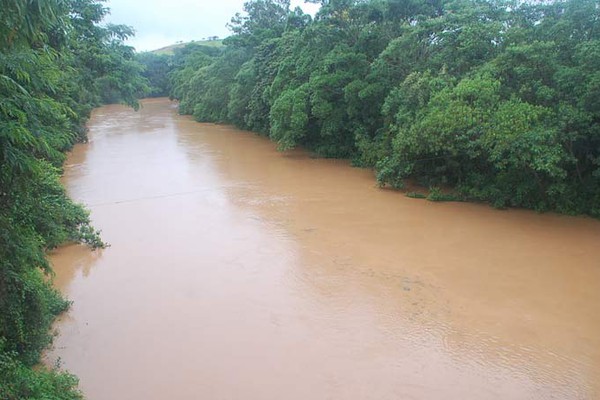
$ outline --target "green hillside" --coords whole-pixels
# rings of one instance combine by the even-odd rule
[[[173,54],[174,50],[178,48],[181,48],[189,44],[194,43],[210,47],[223,47],[222,39],[217,40],[204,40],[187,42],[179,43],[171,45],[152,51],[152,53],[159,54],[159,55],[164,54],[170,55]]]

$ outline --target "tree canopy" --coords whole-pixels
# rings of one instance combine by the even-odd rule
[[[300,145],[322,156],[351,158],[356,165],[375,167],[379,184],[402,187],[408,178],[429,188],[452,188],[454,198],[487,201],[498,207],[512,206],[600,216],[600,3],[596,0],[570,0],[546,2],[520,2],[501,0],[323,0],[314,19],[299,9],[291,10],[286,1],[252,0],[245,4],[245,13],[232,19],[232,36],[225,40],[225,50],[193,62],[204,50],[198,48],[176,55],[171,74],[172,96],[181,100],[180,111],[203,121],[232,123],[268,136],[286,150]]]

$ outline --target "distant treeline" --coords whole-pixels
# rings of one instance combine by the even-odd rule
[[[51,268],[45,256],[47,251],[65,242],[82,242],[94,247],[103,245],[90,223],[87,212],[69,199],[59,181],[65,151],[78,141],[85,139],[85,123],[93,107],[104,103],[123,102],[136,106],[138,97],[145,94],[148,88],[146,82],[141,76],[142,65],[135,61],[133,48],[123,45],[123,40],[133,33],[127,26],[99,25],[107,11],[99,0],[0,0],[0,399],[80,399],[81,395],[77,388],[77,379],[72,375],[43,367],[31,368],[39,362],[41,351],[51,342],[50,325],[56,315],[67,308],[69,304],[50,284]]]
[[[191,114],[199,121],[227,122],[271,137],[283,150],[302,145],[322,156],[351,158],[356,165],[375,167],[379,184],[401,188],[408,177],[439,194],[439,188],[453,188],[453,195],[441,197],[487,201],[498,207],[512,206],[569,213],[586,213],[600,218],[600,2],[596,0],[536,1],[420,0],[322,0],[320,10],[313,19],[283,0],[253,0],[245,4],[245,14],[234,17],[230,25],[234,35],[225,40],[221,50],[192,45],[177,51],[172,58],[146,54],[148,78],[155,84],[155,93],[180,99],[180,113]]]

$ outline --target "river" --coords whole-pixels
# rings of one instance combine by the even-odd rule
[[[111,247],[93,252],[80,245],[65,246],[52,254],[56,286],[75,303],[55,325],[58,335],[46,358],[48,364],[58,364],[80,377],[80,387],[89,400],[140,399],[272,400],[371,399],[600,399],[600,221],[519,210],[501,211],[479,204],[430,202],[406,197],[402,193],[377,188],[372,171],[350,167],[347,161],[317,159],[300,150],[281,154],[270,140],[226,126],[195,123],[191,118],[177,115],[175,104],[165,99],[144,100],[139,113],[117,104],[96,109],[89,124],[89,143],[75,146],[65,166],[64,182],[72,198],[89,206],[94,224]]]

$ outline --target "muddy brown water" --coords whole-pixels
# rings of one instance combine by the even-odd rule
[[[198,123],[177,114],[174,104],[164,99],[145,100],[139,113],[118,105],[96,109],[90,124],[90,143],[76,146],[66,164],[65,185],[73,198],[88,205],[95,225],[112,247],[94,252],[80,246],[68,246],[52,254],[56,284],[75,304],[56,324],[58,335],[46,358],[49,365],[57,362],[80,377],[80,387],[89,400],[136,399],[277,400],[372,399],[600,399],[600,221],[524,211],[497,211],[484,205],[428,202],[376,187],[371,171],[352,168],[344,161],[314,159],[302,151],[280,153],[267,139],[225,126]]]

